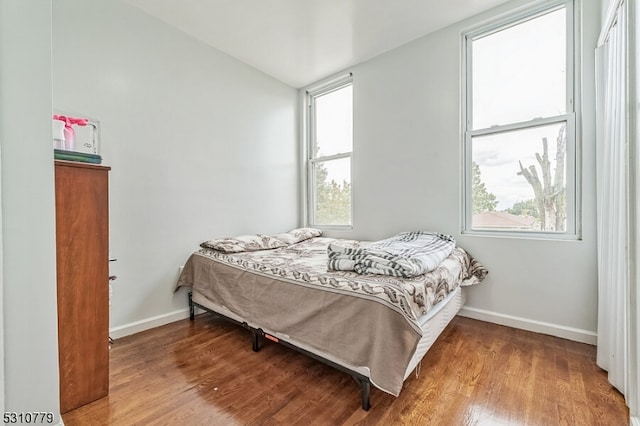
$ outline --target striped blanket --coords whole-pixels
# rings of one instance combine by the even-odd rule
[[[377,274],[401,277],[414,277],[434,270],[450,255],[455,247],[455,239],[449,235],[430,232],[417,231],[401,233],[389,238],[359,247],[352,247],[335,242],[328,245],[328,270],[352,270],[360,274]]]

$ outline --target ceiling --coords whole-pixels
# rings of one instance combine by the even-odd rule
[[[427,34],[503,3],[508,0],[242,0],[124,0],[128,3],[243,62],[248,64],[295,88],[300,88]]]

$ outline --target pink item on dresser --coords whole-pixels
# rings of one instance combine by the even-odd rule
[[[72,125],[86,126],[90,120],[84,118],[80,118],[58,115],[53,115],[53,119],[60,120],[65,122],[64,132],[65,142],[65,149],[71,151],[74,149],[74,137],[75,133]]]

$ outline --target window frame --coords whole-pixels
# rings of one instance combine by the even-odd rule
[[[304,208],[306,225],[326,230],[348,230],[353,229],[353,171],[352,167],[353,143],[352,139],[351,151],[318,157],[315,156],[316,148],[316,99],[320,97],[349,86],[353,87],[353,77],[350,73],[313,86],[305,92],[306,127],[304,148],[305,154],[305,184],[306,200]],[[351,188],[350,194],[350,223],[329,225],[316,223],[316,194],[315,167],[319,164],[339,159],[348,159],[350,167],[349,171]]]
[[[577,42],[579,38],[579,0],[553,0],[537,6],[525,9],[472,29],[462,33],[461,130],[463,183],[461,193],[461,234],[511,237],[574,240],[581,240],[580,209],[580,180],[579,143],[580,92],[579,78],[580,50]],[[548,125],[566,121],[566,154],[565,158],[567,223],[565,232],[482,229],[472,227],[472,138],[477,136],[496,135],[503,133]],[[566,9],[566,112],[559,115],[537,118],[531,120],[491,126],[477,129],[473,128],[473,75],[472,71],[473,59],[472,42],[563,8]]]

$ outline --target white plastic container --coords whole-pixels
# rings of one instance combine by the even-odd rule
[[[65,122],[61,120],[53,119],[53,144],[55,149],[65,150]]]

